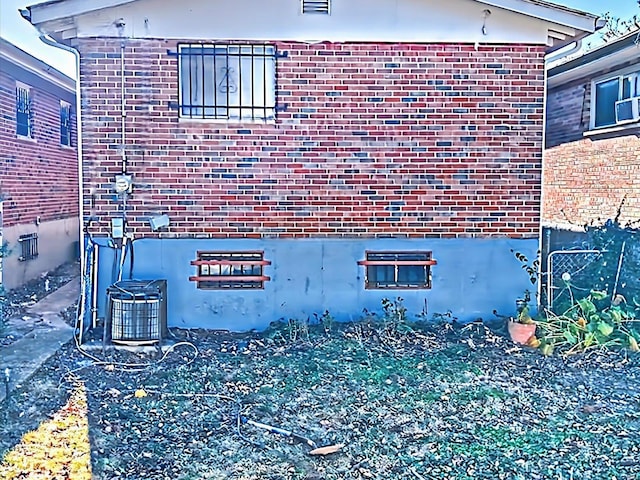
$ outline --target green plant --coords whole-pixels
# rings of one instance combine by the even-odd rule
[[[639,320],[640,304],[628,305],[626,301],[622,295],[617,295],[611,299],[606,291],[591,290],[587,296],[576,299],[572,293],[573,304],[561,314],[548,310],[538,323],[540,331],[540,347],[543,354],[550,355],[557,349],[564,355],[568,355],[589,350],[617,348],[626,348],[636,352],[640,351],[638,344],[640,340],[640,333],[635,325]]]
[[[309,319],[307,318],[305,319],[289,319],[287,324],[287,328],[289,335],[289,339],[291,342],[295,342],[299,341],[308,342],[310,341],[309,328]]]
[[[529,290],[525,290],[524,293],[523,298],[516,300],[516,311],[517,313],[515,319],[518,323],[527,324],[531,324],[535,323],[530,313],[530,309],[531,293]]]
[[[321,316],[314,312],[314,317],[316,318],[316,322],[321,326],[324,332],[328,336],[330,336],[332,331],[335,320],[328,310],[325,310]]]
[[[532,261],[529,260],[527,256],[520,252],[511,249],[511,251],[517,259],[521,263],[521,267],[527,274],[531,283],[534,284],[537,282],[539,276],[540,258],[540,250],[536,254],[536,258]]]

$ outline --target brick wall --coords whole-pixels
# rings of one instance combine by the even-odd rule
[[[324,44],[276,43],[278,50],[288,51],[288,57],[277,60],[277,103],[288,105],[273,124],[230,124],[181,120],[168,103],[178,101],[177,58],[166,53],[177,49],[177,41],[143,40],[126,42],[125,57],[127,171],[134,175],[134,191],[126,203],[128,223],[136,235],[151,236],[146,219],[150,215],[167,212],[171,218],[169,235],[221,237],[274,237],[389,236],[433,237],[494,236],[533,237],[538,235],[541,184],[543,76],[544,46],[481,46],[477,51],[470,45]],[[94,233],[108,233],[109,218],[123,207],[113,192],[114,176],[121,171],[119,39],[81,39],[81,90],[86,110],[84,120],[85,211],[97,217],[91,228]]]
[[[41,86],[31,83],[25,78],[13,76],[0,69],[0,155],[2,162],[0,184],[0,193],[4,201],[4,216],[3,220],[5,228],[21,224],[33,224],[38,216],[41,222],[45,222],[78,216],[78,168],[76,148],[60,146],[60,96],[50,92]],[[16,78],[31,87],[32,108],[34,112],[34,139],[19,138],[16,134]],[[74,94],[69,92],[63,100],[73,102]],[[71,145],[78,145],[74,128]],[[76,123],[73,117],[70,122]]]
[[[632,222],[637,226],[640,216],[640,139],[637,131],[612,133],[586,137],[582,134],[590,129],[591,79],[584,79],[551,89],[548,94],[546,126],[546,146],[544,161],[544,188],[542,210],[542,222],[547,225],[572,225],[600,224],[609,219],[615,218],[620,210],[619,220],[623,225]],[[626,65],[602,71],[597,75],[605,74]]]
[[[591,83],[580,82],[560,89],[549,90],[547,98],[545,148],[551,148],[560,144],[583,139],[583,132],[589,129],[590,95]]]
[[[574,224],[578,226],[589,224],[599,224],[616,217],[621,206],[620,222],[624,225],[632,221],[636,226],[640,220],[640,145],[640,139],[635,135],[626,135],[617,138],[599,139],[585,139],[560,145],[545,151],[543,218],[544,224]]]

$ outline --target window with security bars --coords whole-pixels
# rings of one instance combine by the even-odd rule
[[[29,86],[18,84],[16,86],[16,132],[18,136],[33,138],[33,118],[31,92]]]
[[[180,99],[179,108],[181,117],[201,119],[219,119],[233,121],[262,121],[275,119],[275,78],[276,50],[274,46],[266,45],[196,44],[178,46]]]
[[[366,259],[357,262],[366,268],[365,283],[365,288],[370,289],[431,289],[431,267],[437,263],[432,257],[431,251],[380,252],[366,251]]]
[[[60,101],[60,144],[64,146],[71,146],[71,106],[68,102]]]
[[[20,246],[21,254],[18,259],[20,261],[25,261],[37,258],[38,256],[38,235],[39,234],[35,233],[28,234],[22,235],[18,238],[18,242]]]
[[[272,264],[269,260],[264,260],[264,252],[259,251],[251,252],[235,252],[197,251],[197,259],[190,263],[198,268],[198,276],[190,277],[190,281],[196,281],[198,289],[263,289],[265,282],[271,279],[264,275],[264,266]]]

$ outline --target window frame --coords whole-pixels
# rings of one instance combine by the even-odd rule
[[[16,136],[23,139],[34,140],[34,120],[32,86],[16,81],[15,88],[15,98],[16,106],[15,104],[16,120]],[[20,90],[26,91],[27,95],[26,100],[27,106],[27,110],[22,113],[19,109],[20,106],[19,101],[19,94]],[[26,135],[20,132],[20,125],[24,125],[19,122],[19,114],[21,113],[26,116],[27,120],[26,126],[27,130]]]
[[[432,288],[432,274],[431,267],[437,264],[437,261],[433,259],[433,252],[428,250],[413,250],[375,251],[367,250],[365,253],[365,260],[358,261],[358,265],[365,267],[365,289],[370,290],[427,290]],[[400,281],[399,276],[401,267],[423,267],[424,271],[424,279],[417,283],[405,281]],[[394,277],[394,282],[384,285],[379,281],[372,281],[370,277],[373,277],[371,269],[378,267],[393,267]],[[423,260],[411,259],[403,259],[402,256],[407,257],[425,256]],[[397,258],[382,259],[384,256]]]
[[[640,67],[636,64],[595,78],[591,81],[590,104],[590,117],[589,126],[591,130],[604,129],[631,123],[636,123],[639,121],[634,119],[621,121],[619,122],[615,121],[615,101],[614,104],[614,119],[613,123],[609,123],[602,125],[597,125],[597,85],[614,80],[618,79],[618,97],[617,101],[625,100],[627,98],[622,98],[623,92],[623,79],[627,77],[635,77],[635,91],[631,90],[629,98],[640,97]]]
[[[71,103],[67,102],[63,100],[60,100],[60,145],[64,147],[72,147],[72,112]],[[67,124],[66,127],[63,123],[63,112],[66,108],[67,112]],[[66,137],[63,134],[63,128],[66,128]],[[65,144],[65,137],[67,141]]]
[[[21,254],[18,258],[18,261],[22,262],[35,259],[39,256],[38,247],[39,246],[38,241],[39,236],[37,232],[32,232],[32,233],[20,235],[18,239],[18,243],[20,244]]]
[[[190,262],[192,266],[197,266],[197,276],[190,276],[188,280],[197,282],[197,288],[203,290],[263,290],[265,282],[271,279],[264,274],[264,266],[272,265],[270,261],[264,259],[264,251],[229,251],[207,250],[195,252],[197,259]],[[250,267],[250,271],[244,273],[244,267]],[[233,267],[239,267],[239,272]]]
[[[277,66],[278,52],[275,44],[269,43],[248,43],[216,42],[214,43],[181,43],[177,44],[178,70],[178,110],[179,118],[184,120],[229,123],[275,123],[277,107]],[[213,104],[207,106],[206,99],[207,94],[205,86],[206,82],[204,59],[208,56],[214,56],[213,66],[216,66],[216,56],[225,57],[227,66],[230,59],[238,59],[238,75],[239,93],[237,101],[237,105],[231,104],[231,98],[228,93],[230,85],[228,73],[222,78],[227,78],[226,89],[227,98],[225,102],[218,103],[218,92],[214,89],[210,95],[213,99]],[[185,97],[192,97],[192,72],[189,70],[190,88],[186,90],[183,66],[185,59],[202,57],[202,74],[203,82],[201,102],[184,104]],[[250,65],[251,85],[249,102],[242,98],[243,87],[242,76],[247,67],[243,65],[243,58],[252,58]],[[261,80],[257,75],[256,59],[262,59],[262,81],[260,85],[262,89],[262,105],[256,101],[256,80]],[[213,85],[219,83],[217,78],[216,69],[213,68]],[[192,53],[184,51],[200,49],[201,53],[196,52]],[[232,110],[238,110],[238,116],[232,116]],[[221,114],[217,110],[226,110],[226,115]],[[247,116],[242,116],[245,111],[252,113]],[[192,112],[201,108],[202,113]],[[207,109],[212,109],[213,113],[207,113]],[[212,53],[204,52],[213,49]],[[245,49],[251,49],[248,54]],[[273,67],[267,68],[270,63]]]

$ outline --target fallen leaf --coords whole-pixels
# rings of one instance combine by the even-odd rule
[[[310,455],[326,455],[334,453],[340,451],[343,447],[344,449],[345,444],[337,444],[333,445],[322,447],[317,448],[309,452]]]

